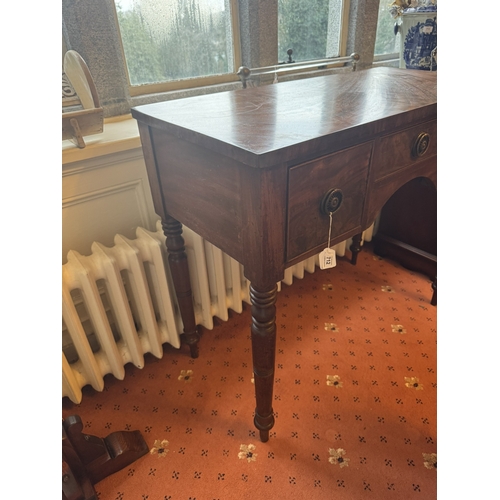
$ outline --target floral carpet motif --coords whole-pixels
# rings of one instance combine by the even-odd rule
[[[337,267],[309,274],[289,286],[283,285],[277,300],[277,347],[273,404],[276,420],[267,443],[261,443],[253,425],[254,395],[250,338],[250,307],[239,314],[233,313],[227,322],[218,321],[213,331],[201,329],[200,357],[191,360],[186,347],[178,350],[166,344],[162,360],[148,355],[143,370],[127,364],[124,381],[107,375],[104,392],[99,393],[88,387],[79,406],[63,399],[63,418],[76,413],[84,423],[83,433],[104,437],[117,430],[140,430],[151,452],[95,485],[99,500],[223,500],[259,498],[322,499],[436,499],[437,473],[436,404],[437,400],[436,331],[436,308],[430,305],[432,291],[429,279],[373,255],[368,247],[359,254],[357,266],[353,266],[345,259],[337,259]]]

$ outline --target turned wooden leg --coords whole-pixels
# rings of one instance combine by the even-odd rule
[[[260,432],[260,438],[262,442],[267,442],[269,438],[269,431],[274,425],[274,418],[272,404],[274,376],[276,338],[276,309],[277,285],[269,290],[259,290],[251,284],[250,292],[252,319],[251,331],[252,345],[253,366],[256,400],[254,423],[256,427]]]
[[[358,253],[361,251],[362,247],[361,248],[362,233],[353,236],[352,239],[352,243],[350,247],[350,249],[352,253],[351,260],[351,264],[356,265]]]
[[[433,294],[431,300],[431,305],[436,306],[437,304],[437,277],[435,277],[433,282],[432,283]]]
[[[179,306],[184,328],[182,337],[182,341],[189,346],[191,358],[197,358],[199,354],[198,349],[198,344],[200,337],[196,324],[189,273],[188,263],[182,233],[182,224],[168,215],[162,222],[163,231],[166,237],[166,243],[168,254],[169,265]]]

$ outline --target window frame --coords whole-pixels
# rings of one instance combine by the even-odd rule
[[[242,65],[241,43],[238,0],[228,0],[230,5],[232,37],[233,41],[233,67],[235,71],[231,73],[181,79],[155,83],[136,85],[132,85],[130,79],[121,33],[115,1],[113,0],[113,10],[116,28],[118,32],[120,48],[124,63],[126,76],[128,84],[128,90],[131,97],[135,97],[172,91],[189,89],[238,81],[237,69]]]
[[[119,37],[120,50],[123,58],[129,93],[132,98],[154,94],[158,94],[171,91],[187,90],[202,87],[235,82],[239,81],[237,71],[242,65],[241,35],[240,28],[239,5],[238,0],[229,0],[231,16],[231,24],[233,39],[233,66],[235,71],[231,73],[190,78],[165,82],[136,85],[131,85],[121,34],[116,6],[113,0],[113,7],[114,20]],[[346,57],[349,31],[349,17],[351,4],[351,0],[342,0],[339,45],[339,57]],[[344,63],[327,62],[322,68],[327,69],[343,67]],[[299,73],[301,70],[292,71],[289,74]],[[306,64],[308,60],[303,60],[304,64]]]
[[[399,63],[400,56],[400,52],[396,52],[383,54],[376,54],[375,52],[377,33],[378,35],[378,30],[376,30],[375,35],[375,41],[373,58],[373,62],[384,62],[398,60]],[[379,3],[379,9],[380,9],[380,5],[382,5],[382,0]],[[380,10],[379,11],[379,16],[380,14]],[[396,36],[398,35],[393,35]]]
[[[340,25],[339,48],[339,53],[337,57],[341,58],[347,56],[348,35],[349,31],[349,20],[350,8],[351,0],[339,0],[343,3],[340,12]],[[329,63],[324,66],[330,68],[335,67],[341,67],[342,64]],[[310,59],[303,59],[305,60],[296,61],[302,63],[307,64]],[[284,54],[278,54],[279,57],[284,57]],[[332,57],[325,56],[325,59],[331,59]],[[330,3],[336,0],[329,0]]]
[[[347,56],[347,49],[349,29],[350,14],[350,10],[351,0],[342,0],[343,2],[341,18],[341,30],[339,48],[339,57]]]
[[[347,54],[348,38],[349,35],[350,9],[351,0],[340,0],[343,2],[341,12],[340,32],[339,43],[339,54],[337,58],[344,58],[352,54]],[[341,62],[329,61],[333,58],[325,57],[325,64],[318,63],[317,68],[316,69],[321,70],[340,68],[344,67],[345,63],[344,61]],[[293,69],[287,72],[287,75],[292,75],[316,71],[314,68],[304,69],[299,68]],[[300,63],[306,65],[310,60],[301,60]],[[336,0],[329,0],[334,1]]]

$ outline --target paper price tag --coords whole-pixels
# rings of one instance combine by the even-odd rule
[[[334,249],[330,248],[326,248],[326,249],[322,251],[319,255],[319,261],[320,269],[325,269],[332,268],[336,266],[336,253]]]

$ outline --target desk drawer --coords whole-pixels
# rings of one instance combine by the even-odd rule
[[[420,160],[436,154],[437,150],[437,132],[436,119],[411,128],[389,135],[379,138],[375,143],[372,164],[372,170],[375,181]]]
[[[339,202],[336,206],[332,218],[332,244],[342,240],[342,235],[350,236],[360,230],[361,219],[367,182],[368,169],[372,147],[372,143],[368,143],[335,153],[307,163],[290,168],[288,183],[287,262],[308,251],[325,244],[328,240],[329,222],[329,215],[322,211],[322,203],[328,193],[338,189],[334,195]]]

